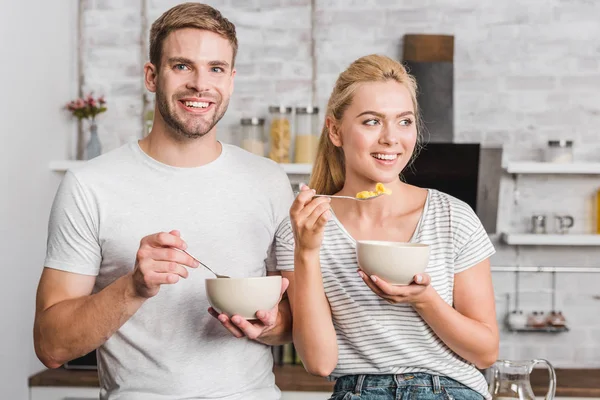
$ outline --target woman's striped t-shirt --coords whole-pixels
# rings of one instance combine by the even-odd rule
[[[390,304],[373,293],[357,274],[356,242],[334,216],[327,223],[320,253],[321,269],[326,295],[330,304],[339,348],[338,363],[330,378],[334,379],[343,375],[362,374],[397,374],[423,372],[450,377],[479,392],[486,398],[490,398],[485,379],[475,366],[456,354],[442,342],[410,304]],[[431,277],[433,287],[448,304],[453,305],[454,275],[468,269],[494,254],[495,250],[479,219],[468,204],[451,196],[429,188],[425,206],[411,242],[430,244],[430,259],[426,271]],[[276,248],[277,266],[278,270],[294,270],[293,257],[294,239],[289,217],[281,225],[276,235]]]

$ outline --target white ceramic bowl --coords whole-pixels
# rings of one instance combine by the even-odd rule
[[[221,278],[205,279],[205,285],[206,291],[209,302],[214,309],[229,316],[238,315],[246,319],[256,319],[255,312],[261,310],[270,310],[276,305],[280,295],[282,276],[274,276],[239,278]]]
[[[359,267],[368,275],[376,275],[390,284],[399,285],[407,285],[411,283],[415,275],[424,272],[428,264],[430,245],[415,243],[377,241],[357,241],[357,259]]]

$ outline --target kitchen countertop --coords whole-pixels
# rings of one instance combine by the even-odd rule
[[[600,398],[600,369],[560,369],[556,369],[558,385],[556,395],[563,397],[595,397]],[[276,383],[282,391],[308,391],[331,392],[334,384],[324,378],[312,376],[306,372],[301,365],[286,365],[274,367]],[[40,386],[97,387],[99,383],[96,370],[69,370],[60,368],[52,370],[45,370],[30,377],[28,386]],[[545,395],[548,387],[548,372],[543,369],[536,369],[532,374],[531,381],[534,391],[537,396]]]
[[[299,365],[286,365],[284,366],[275,366],[274,369],[276,384],[282,391],[304,391],[331,392],[333,388],[334,383],[326,380],[325,378],[313,376],[307,373],[303,367]],[[29,387],[39,386],[70,387],[99,387],[99,382],[96,370],[70,370],[62,368],[56,369],[47,369],[29,377]]]
[[[564,397],[593,397],[600,398],[600,369],[566,369],[556,368],[557,386],[556,395]],[[549,378],[547,369],[534,369],[531,378],[531,384],[536,396],[541,396],[547,394]]]

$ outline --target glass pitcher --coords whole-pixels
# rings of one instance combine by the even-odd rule
[[[548,368],[550,379],[548,392],[545,398],[547,400],[553,400],[555,396],[556,386],[556,377],[554,367],[546,360],[540,359],[538,360],[517,361],[499,360],[490,368],[491,372],[489,390],[494,400],[508,400],[512,399],[531,400],[535,400],[535,396],[532,389],[530,381],[530,375],[536,364],[543,364]]]

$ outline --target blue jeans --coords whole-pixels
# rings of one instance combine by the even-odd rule
[[[399,375],[349,375],[338,378],[335,385],[333,394],[329,400],[408,400],[412,399],[427,400],[441,399],[439,400],[480,400],[484,398],[481,394],[454,380],[446,377],[432,375],[425,373],[411,373]]]

